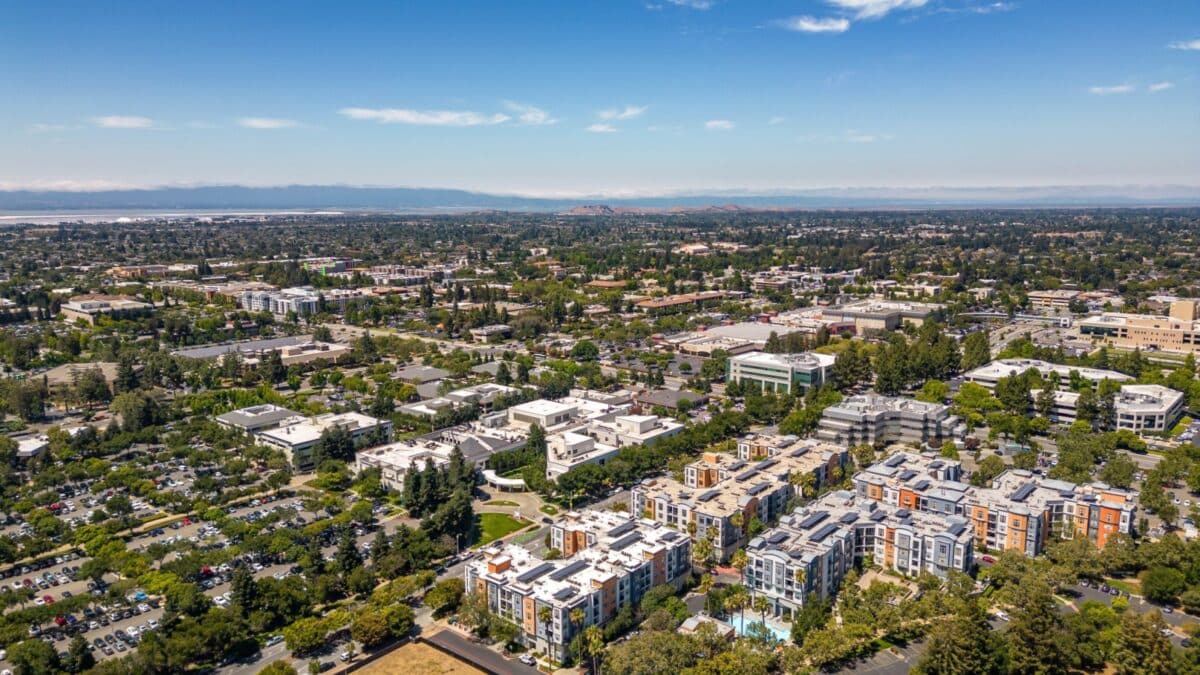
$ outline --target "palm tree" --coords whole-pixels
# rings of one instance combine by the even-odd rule
[[[582,608],[576,607],[570,611],[569,616],[570,623],[574,627],[576,631],[581,627],[586,618],[586,614]]]
[[[698,587],[698,591],[703,595],[707,595],[712,589],[715,582],[711,575],[705,574],[700,579]]]
[[[765,627],[765,612],[770,609],[770,603],[766,596],[760,594],[756,596],[753,601],[753,608],[760,613],[760,620]]]
[[[743,633],[745,629],[744,620],[744,611],[749,599],[745,591],[744,587],[740,587],[728,596],[725,601],[726,608],[727,612],[731,613],[738,610],[742,619],[741,624]]]
[[[537,620],[544,626],[548,626],[552,619],[552,610],[547,606],[542,606],[537,611]],[[547,639],[549,641],[548,636]]]
[[[599,658],[603,651],[604,647],[604,642],[603,633],[598,626],[593,625],[584,630],[584,648],[591,660],[591,671],[594,675],[600,672],[598,666]]]
[[[745,582],[745,575],[744,571],[748,564],[748,557],[744,549],[739,549],[731,556],[731,562],[732,566],[738,569],[743,585]]]

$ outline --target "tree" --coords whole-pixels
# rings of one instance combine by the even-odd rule
[[[1099,476],[1102,481],[1119,488],[1129,488],[1132,484],[1137,471],[1137,466],[1124,452],[1116,452],[1100,472]]]
[[[916,399],[925,402],[943,404],[949,394],[950,388],[948,384],[939,380],[929,379],[925,383],[915,396]]]
[[[1068,639],[1063,627],[1062,618],[1053,599],[1050,586],[1041,578],[1035,575],[1025,575],[1021,583],[1012,586],[1013,598],[1013,607],[1007,633],[1010,673],[1066,673],[1069,667],[1070,655],[1063,647]]]
[[[368,607],[356,613],[350,627],[351,638],[355,641],[360,643],[367,648],[372,648],[383,643],[391,637],[391,633],[386,616],[381,612]]]
[[[981,675],[1004,673],[1000,652],[1002,645],[998,635],[993,632],[987,620],[987,616],[979,602],[969,599],[950,619],[935,622],[925,654],[913,671],[917,675]]]
[[[266,667],[259,671],[258,675],[298,675],[296,670],[293,666],[286,662],[281,660],[276,660],[266,666]]]
[[[255,609],[258,592],[257,583],[251,571],[247,565],[242,564],[234,568],[231,581],[231,603],[244,616],[248,615],[251,611]]]
[[[53,646],[39,639],[28,639],[10,646],[8,650],[8,663],[13,666],[14,675],[43,675],[57,672],[60,668],[59,658]]]
[[[296,621],[282,630],[287,648],[292,652],[302,654],[312,651],[325,644],[325,639],[327,631],[324,621],[318,618],[306,617]]]
[[[578,362],[589,361],[596,361],[599,357],[599,349],[594,343],[589,340],[581,340],[572,347],[570,354],[571,359]]]
[[[68,656],[67,661],[64,665],[71,673],[81,673],[91,669],[95,665],[96,661],[91,651],[87,640],[81,635],[76,635],[71,641],[68,650]]]
[[[362,565],[363,560],[353,530],[347,527],[342,530],[336,555],[336,559],[343,574],[348,574]]]
[[[1187,581],[1184,573],[1177,569],[1161,566],[1154,566],[1142,573],[1141,578],[1143,595],[1150,601],[1160,603],[1173,603],[1186,587]]]
[[[989,485],[994,478],[1007,469],[1007,466],[1002,458],[994,454],[986,457],[980,461],[976,470],[971,477],[972,484],[979,486]]]
[[[987,332],[975,332],[968,335],[964,340],[961,361],[962,370],[969,370],[980,367],[991,361],[989,338]]]
[[[439,582],[426,594],[424,601],[427,606],[434,610],[435,614],[442,615],[454,611],[460,605],[465,589],[464,579],[456,577]]]
[[[604,650],[604,644],[603,631],[597,626],[593,625],[585,629],[583,633],[583,643],[584,651],[591,660],[591,673],[599,673],[599,659]]]
[[[1165,624],[1157,612],[1149,613],[1126,612],[1122,617],[1115,652],[1112,659],[1118,675],[1149,675],[1173,673],[1172,654],[1172,646],[1167,637],[1162,634]]]

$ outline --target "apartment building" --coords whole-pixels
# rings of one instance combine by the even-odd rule
[[[1081,334],[1098,342],[1125,349],[1157,350],[1166,352],[1200,354],[1200,300],[1184,299],[1171,302],[1168,316],[1161,316],[1127,313],[1104,313],[1081,320],[1079,324]]]
[[[706,539],[712,543],[715,558],[724,561],[745,541],[746,532],[753,517],[765,524],[772,522],[783,513],[788,502],[796,492],[796,484],[808,483],[815,489],[823,485],[833,473],[844,469],[849,455],[844,448],[808,441],[782,454],[753,463],[720,453],[704,453],[701,459],[685,467],[683,483],[668,477],[646,479],[632,489],[631,504],[634,513],[688,532],[695,540]]]
[[[965,423],[951,413],[948,406],[901,397],[890,397],[870,394],[853,396],[825,409],[818,426],[817,437],[825,441],[850,446],[880,443],[908,443],[916,445],[939,445],[948,440],[959,440],[965,437],[967,430]]]
[[[834,356],[812,352],[795,354],[777,354],[762,352],[751,352],[729,357],[727,364],[727,381],[749,386],[765,392],[800,394],[812,387],[819,387],[829,379],[829,374],[835,360]]]
[[[779,525],[752,539],[747,546],[748,564],[745,570],[746,584],[752,591],[770,599],[772,615],[789,614],[801,608],[810,596],[829,598],[835,595],[842,580],[856,562],[870,556],[874,563],[908,576],[928,572],[945,578],[951,571],[968,572],[974,565],[974,544],[969,523],[961,516],[918,511],[873,501],[843,490],[834,492],[781,518]]]
[[[989,487],[978,487],[960,482],[961,467],[958,463],[931,455],[902,452],[853,476],[854,491],[858,497],[909,510],[964,517],[970,522],[976,546],[993,550],[1017,550],[1032,556],[1041,553],[1050,536],[1085,536],[1102,548],[1114,533],[1132,533],[1136,511],[1137,493],[1112,487],[1102,483],[1078,484],[1046,478],[1023,470],[1009,470],[998,476]]]
[[[392,441],[392,423],[388,420],[381,420],[355,412],[340,413],[328,413],[258,433],[255,437],[259,443],[283,450],[297,471],[306,472],[315,469],[313,450],[323,433],[336,427],[346,430],[357,445],[377,439],[381,444]]]
[[[1094,386],[1105,379],[1117,382],[1132,381],[1132,377],[1115,371],[1093,368],[1057,364],[1035,359],[1000,359],[966,372],[963,376],[966,381],[976,383],[992,391],[999,380],[1020,375],[1032,369],[1040,373],[1044,381],[1057,375],[1059,389],[1070,390],[1072,379],[1085,381]]]
[[[608,512],[590,515],[586,512],[567,515],[567,524],[557,529],[563,546],[577,547],[571,556],[551,561],[540,559],[523,547],[494,545],[485,549],[464,568],[467,591],[485,595],[490,611],[519,626],[519,641],[531,649],[539,651],[560,662],[568,658],[571,640],[589,626],[606,624],[626,605],[637,604],[649,589],[662,584],[679,584],[691,571],[691,543],[687,536],[661,524]],[[583,621],[572,621],[576,609]]]

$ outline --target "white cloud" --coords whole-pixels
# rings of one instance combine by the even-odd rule
[[[113,116],[104,116],[92,118],[92,122],[96,125],[102,128],[125,129],[142,129],[154,127],[154,121],[150,118],[138,116],[125,116],[115,115]]]
[[[275,130],[300,127],[300,123],[294,120],[274,118],[244,117],[237,120],[238,125],[245,128],[260,130]]]
[[[1134,91],[1133,85],[1123,84],[1122,85],[1100,86],[1093,86],[1088,88],[1088,92],[1094,95],[1103,95],[1123,94],[1130,93]]]
[[[665,0],[670,4],[675,6],[701,10],[708,10],[713,6],[714,2],[713,0]]]
[[[768,119],[768,124],[773,126],[776,125],[781,124],[786,121],[786,118],[781,116],[774,116]]]
[[[1168,48],[1172,49],[1192,51],[1200,51],[1200,39],[1193,39],[1195,40],[1179,41],[1172,42],[1168,44]]]
[[[883,137],[873,134],[867,134],[851,130],[846,133],[845,139],[847,142],[854,143],[875,143]]]
[[[627,105],[621,109],[612,109],[602,110],[597,113],[598,117],[603,120],[627,120],[639,117],[646,112],[648,106],[641,106]]]
[[[518,120],[523,124],[530,125],[550,125],[555,124],[559,121],[553,118],[545,111],[535,106],[509,101],[504,101],[505,108],[516,115]]]
[[[732,130],[735,126],[733,121],[722,119],[713,119],[705,122],[705,130]]]
[[[1151,93],[1156,93],[1170,89],[1174,87],[1174,82],[1164,81],[1163,82],[1159,82],[1148,85],[1147,90]]]
[[[777,25],[790,31],[812,33],[842,33],[848,30],[851,25],[849,19],[832,17],[818,18],[810,16],[797,16],[777,21]]]
[[[826,0],[827,3],[833,6],[853,13],[856,19],[880,19],[895,10],[902,10],[917,9],[925,6],[929,0]]]
[[[373,121],[383,124],[400,124],[459,127],[484,126],[501,124],[511,119],[508,115],[497,113],[489,115],[470,111],[451,111],[447,110],[421,111],[409,109],[389,108],[378,109],[349,107],[339,110],[339,114],[353,120]]]
[[[594,133],[613,133],[617,131],[616,127],[610,124],[604,123],[596,123],[586,127],[586,131]]]

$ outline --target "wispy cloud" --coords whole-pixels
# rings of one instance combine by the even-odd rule
[[[33,133],[37,134],[44,133],[52,133],[78,130],[79,126],[71,125],[39,123],[33,123],[28,129],[29,133]]]
[[[804,15],[778,20],[775,24],[790,31],[810,33],[842,33],[850,29],[851,23],[848,19],[832,17],[820,18]]]
[[[929,0],[826,0],[828,4],[843,10],[853,13],[855,19],[861,20],[881,18],[896,10],[908,10],[921,8],[927,4]]]
[[[1148,85],[1147,90],[1151,93],[1155,93],[1168,90],[1174,87],[1174,82],[1164,81],[1163,82],[1159,82]]]
[[[301,127],[300,123],[294,120],[275,118],[249,117],[242,117],[237,120],[237,124],[242,127],[250,129],[263,130],[275,130]]]
[[[627,120],[639,117],[645,113],[648,108],[644,106],[627,105],[619,109],[609,109],[598,111],[597,116],[603,120]]]
[[[586,127],[586,131],[593,133],[614,133],[618,130],[615,126],[605,123],[595,123]]]
[[[1103,96],[1130,93],[1134,91],[1134,86],[1127,84],[1120,85],[1100,86],[1093,86],[1088,88],[1088,92],[1094,95],[1098,95]]]
[[[500,113],[489,115],[471,111],[434,110],[425,111],[397,108],[366,108],[349,107],[339,110],[339,114],[350,119],[375,122],[383,124],[401,124],[431,126],[464,127],[498,125],[510,120],[510,116]]]
[[[828,134],[815,134],[799,137],[798,141],[809,143],[843,143],[866,144],[890,140],[895,137],[890,134],[878,133],[871,133],[850,129],[841,134],[832,135]]]
[[[735,123],[729,120],[723,119],[713,119],[705,122],[704,126],[706,130],[730,130],[735,128]]]
[[[144,129],[154,127],[154,121],[150,118],[139,116],[130,116],[114,115],[96,117],[91,120],[95,125],[102,128],[121,129]]]
[[[699,10],[708,10],[715,4],[714,0],[665,0],[668,4],[676,6]]]
[[[551,125],[556,124],[558,120],[550,116],[545,110],[531,105],[510,101],[504,101],[505,108],[516,115],[518,121],[527,125]]]
[[[886,138],[886,137],[878,135],[859,132],[852,130],[848,130],[845,136],[845,141],[852,143],[873,143]]]
[[[1200,51],[1200,39],[1192,39],[1194,40],[1178,41],[1172,42],[1168,44],[1168,48],[1177,50]]]
[[[781,116],[773,116],[768,119],[768,124],[773,126],[781,124],[786,121],[786,118]]]

